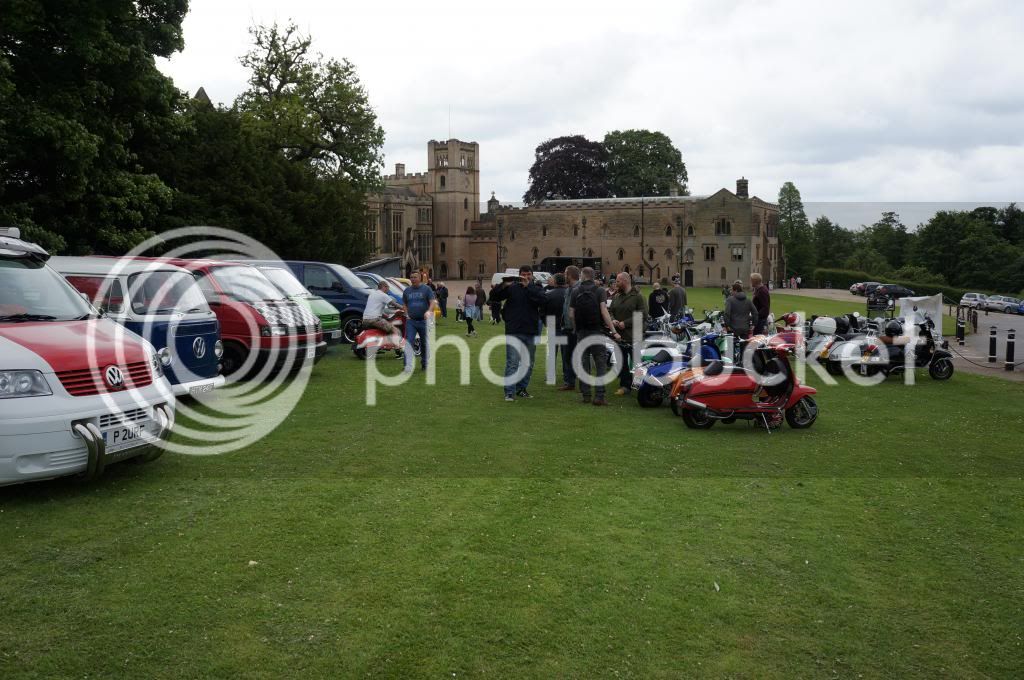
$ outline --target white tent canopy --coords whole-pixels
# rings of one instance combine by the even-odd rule
[[[909,320],[921,315],[930,317],[934,323],[936,335],[942,337],[943,309],[943,299],[941,293],[932,296],[918,297],[906,297],[898,299],[899,311],[899,316]]]

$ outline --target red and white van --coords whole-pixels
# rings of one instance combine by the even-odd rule
[[[113,321],[100,316],[66,280],[46,264],[49,256],[42,248],[19,239],[16,231],[8,229],[6,236],[0,233],[0,485],[71,475],[98,476],[108,464],[132,458],[143,461],[155,460],[162,452],[161,443],[169,434],[174,422],[175,399],[163,375],[161,362],[151,344]]]

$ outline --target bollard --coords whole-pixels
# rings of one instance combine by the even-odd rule
[[[996,363],[997,359],[996,352],[997,354],[997,328],[991,325],[990,330],[989,355],[988,360],[989,363]]]
[[[1012,329],[1008,331],[1006,346],[1006,352],[1005,371],[1014,371],[1014,359],[1015,337],[1015,330]]]
[[[965,342],[965,321],[962,314],[958,314],[957,318],[956,333],[957,342],[959,346],[964,346]]]

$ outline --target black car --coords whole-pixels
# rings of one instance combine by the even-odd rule
[[[891,302],[900,298],[914,296],[914,291],[904,286],[893,284],[879,284],[868,296],[867,304],[870,309],[884,309],[889,307]]]

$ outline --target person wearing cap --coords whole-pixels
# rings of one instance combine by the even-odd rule
[[[535,358],[536,339],[540,331],[540,312],[546,301],[545,291],[533,279],[531,266],[524,265],[519,268],[519,276],[510,276],[499,286],[491,291],[489,302],[502,304],[506,338],[515,338],[518,342],[506,342],[506,357],[504,394],[506,401],[515,401],[515,396],[525,399],[532,398],[527,390],[532,374]],[[528,365],[524,377],[514,384],[509,380],[524,362]],[[526,350],[523,356],[522,347]]]

